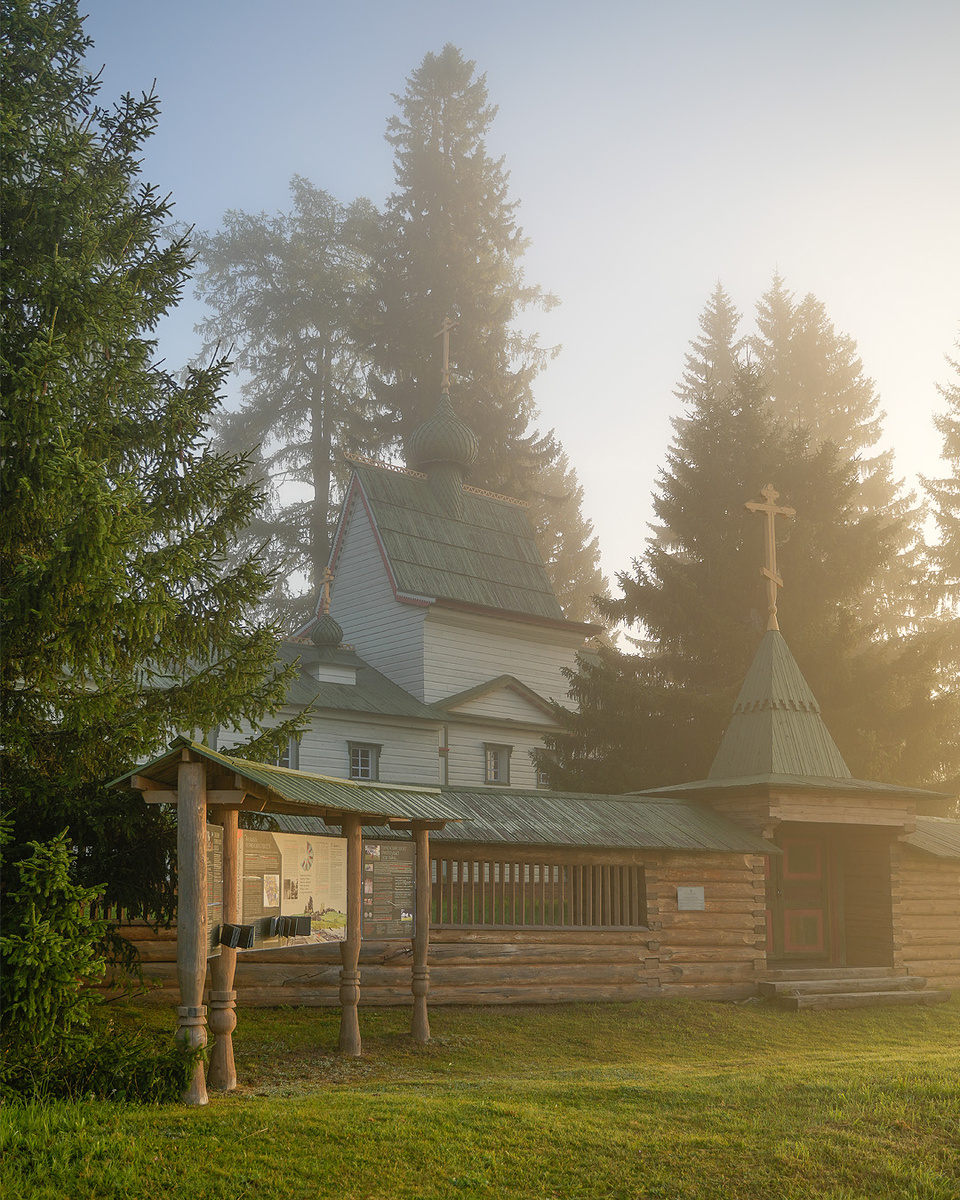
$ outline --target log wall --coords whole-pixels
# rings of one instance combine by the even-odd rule
[[[753,994],[765,961],[764,890],[762,858],[744,854],[652,854],[643,862],[647,892],[647,925],[641,928],[463,927],[433,925],[430,937],[430,1004],[485,1004],[619,1001],[668,996],[734,999]],[[235,982],[238,1007],[331,1006],[338,1005],[339,943],[331,943],[238,954]],[[360,955],[361,1006],[410,1005],[412,956],[410,943],[365,941]],[[140,950],[144,975],[151,986],[147,1002],[177,1005],[175,930],[153,933],[143,926],[124,930]],[[677,887],[704,887],[704,911],[679,911]]]
[[[960,988],[960,860],[935,857],[904,845],[900,850],[900,876],[899,935],[901,960],[910,973],[925,977],[931,987]]]

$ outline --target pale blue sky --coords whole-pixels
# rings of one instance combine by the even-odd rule
[[[81,0],[96,65],[104,64],[102,101],[156,84],[163,110],[159,130],[145,148],[144,175],[174,196],[179,219],[212,231],[227,208],[274,211],[287,207],[289,177],[299,173],[345,202],[362,194],[381,204],[393,186],[392,155],[382,136],[393,98],[425,54],[452,40],[486,74],[491,101],[499,105],[488,148],[504,156],[530,245],[526,275],[561,297],[559,310],[529,318],[546,343],[564,347],[536,387],[543,427],[555,427],[580,475],[608,574],[624,569],[642,548],[651,492],[678,406],[672,395],[700,311],[718,278],[748,314],[778,268],[792,289],[819,295],[838,328],[854,337],[887,411],[886,437],[906,478],[937,471],[940,442],[930,423],[960,320],[960,152],[960,2],[956,0],[614,2],[398,2],[303,0]],[[178,367],[199,348],[192,327],[201,312],[190,296],[160,331],[166,360]]]

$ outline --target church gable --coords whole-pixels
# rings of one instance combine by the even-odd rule
[[[555,725],[549,703],[519,680],[509,675],[502,675],[486,683],[449,697],[439,702],[437,706],[454,719],[460,717],[480,717],[550,726]]]

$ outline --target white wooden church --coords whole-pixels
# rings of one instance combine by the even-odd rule
[[[309,706],[316,712],[308,728],[280,764],[336,777],[410,784],[534,789],[540,782],[530,753],[553,724],[549,701],[566,702],[567,681],[562,673],[597,627],[565,620],[553,591],[522,502],[466,486],[464,478],[477,453],[477,438],[455,413],[445,392],[435,414],[413,435],[409,469],[356,460],[336,533],[318,615],[280,648],[283,658],[299,663],[299,678],[289,694],[290,712]]]

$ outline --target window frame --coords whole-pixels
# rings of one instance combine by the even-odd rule
[[[347,744],[348,749],[347,760],[348,778],[355,781],[364,782],[378,782],[380,778],[380,762],[382,750],[382,744],[358,741],[348,739]],[[357,772],[354,772],[354,752],[361,754],[366,753],[370,755],[369,774],[362,773],[364,767],[358,761]]]
[[[296,735],[291,735],[288,739],[286,752],[278,752],[273,761],[273,765],[286,769],[299,770],[300,746],[300,737]]]
[[[505,787],[510,787],[510,765],[513,749],[512,745],[484,742],[483,744],[484,784]],[[496,761],[496,774],[491,772],[491,761]]]

